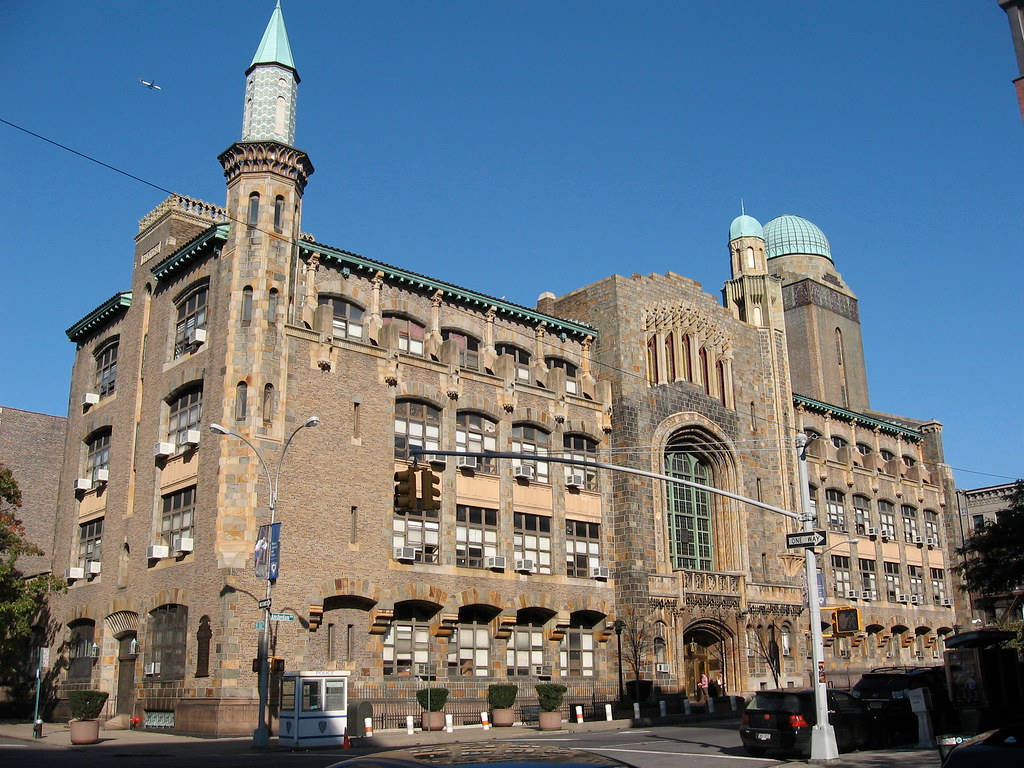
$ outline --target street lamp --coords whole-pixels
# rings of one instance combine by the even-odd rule
[[[625,622],[618,618],[612,625],[617,637],[618,674],[619,699],[620,703],[624,701],[623,668],[622,661],[622,651],[621,638],[622,632],[625,626]]]
[[[269,693],[269,634],[271,619],[271,601],[273,582],[268,569],[266,583],[266,598],[264,602],[264,625],[258,649],[258,684],[259,704],[257,728],[253,731],[253,746],[257,748],[266,748],[269,743],[269,732],[266,715]],[[271,475],[269,468],[260,450],[244,436],[235,431],[215,423],[210,424],[210,431],[219,435],[229,435],[238,438],[250,448],[258,459],[265,473],[270,493],[269,501],[270,525],[274,525],[281,471],[286,454],[295,435],[303,428],[319,426],[320,422],[319,416],[311,416],[293,430],[285,442],[278,460],[275,475]]]

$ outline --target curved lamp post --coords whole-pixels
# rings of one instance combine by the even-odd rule
[[[253,746],[257,748],[266,748],[269,743],[269,730],[266,715],[268,701],[269,677],[269,635],[271,616],[271,599],[273,583],[268,571],[266,582],[266,596],[264,612],[264,625],[258,650],[258,686],[259,700],[258,723],[253,733]],[[215,423],[210,424],[210,431],[219,435],[229,435],[237,438],[247,445],[257,457],[265,473],[270,493],[269,501],[270,525],[274,525],[281,471],[289,446],[297,433],[304,428],[317,426],[321,423],[319,417],[311,416],[293,430],[285,442],[279,457],[275,473],[273,477],[260,450],[247,438],[235,431]]]

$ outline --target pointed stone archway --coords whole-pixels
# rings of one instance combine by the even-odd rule
[[[715,681],[717,689],[720,695],[730,690],[739,690],[741,686],[737,676],[738,672],[735,655],[735,634],[725,625],[715,620],[702,619],[691,623],[683,632],[683,676],[681,682],[689,699],[701,702],[704,698],[704,692],[701,686],[702,676],[706,675],[709,681]]]

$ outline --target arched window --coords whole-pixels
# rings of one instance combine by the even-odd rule
[[[560,368],[565,371],[565,391],[570,394],[579,394],[579,388],[577,379],[578,373],[578,367],[573,363],[558,357],[548,357],[545,361],[548,369]]]
[[[419,356],[423,356],[424,352],[425,326],[411,319],[393,314],[384,314],[383,319],[383,325],[395,325],[399,330],[398,347],[400,351]]]
[[[844,353],[842,331],[837,327],[834,332],[835,342],[835,352],[837,365],[842,366],[844,365]]]
[[[87,460],[86,475],[92,482],[94,486],[104,480],[104,476],[109,472],[109,454],[111,439],[111,429],[107,427],[91,435],[86,441]]]
[[[843,493],[834,489],[826,489],[827,524],[830,530],[841,532],[847,532],[846,513],[844,503],[845,498]]]
[[[915,507],[905,504],[900,506],[904,532],[904,540],[908,543],[919,543],[920,535],[918,525],[917,511]]]
[[[247,417],[247,384],[243,381],[236,384],[235,407],[235,419],[238,421],[244,421]]]
[[[748,245],[745,249],[745,253],[746,265],[748,268],[752,268],[755,266],[754,255],[754,249]]]
[[[200,620],[196,636],[197,644],[197,653],[195,677],[209,677],[210,642],[213,634],[210,625],[210,617],[203,615]]]
[[[395,451],[395,459],[411,459],[409,449],[413,447],[429,450],[440,450],[440,428],[441,410],[427,403],[409,400],[399,400],[395,405],[394,433]]]
[[[862,495],[854,495],[852,501],[854,517],[855,532],[860,535],[866,535],[866,528],[871,525],[870,520],[870,499]]]
[[[515,362],[515,373],[518,380],[529,382],[530,380],[529,366],[530,360],[530,353],[525,350],[510,344],[495,344],[495,350],[498,356],[510,356]]]
[[[334,338],[345,338],[357,340],[363,340],[363,309],[348,300],[339,297],[322,296],[318,297],[318,305],[331,305],[333,312],[333,318],[332,322],[333,334]]]
[[[780,652],[782,657],[788,657],[792,655],[792,631],[791,627],[788,623],[782,625],[780,629]]]
[[[563,437],[564,458],[595,462],[597,461],[597,441],[584,435],[566,434]],[[565,465],[565,478],[567,485],[576,485],[591,491],[597,491],[597,472],[594,468],[569,465]]]
[[[475,371],[479,370],[479,340],[474,337],[457,330],[443,329],[441,332],[443,340],[452,340],[458,350],[458,363],[460,367]]]
[[[709,492],[673,483],[666,483],[669,556],[673,570],[685,569],[694,570],[713,570],[714,564],[711,511],[712,504]],[[665,470],[667,475],[706,485],[711,485],[711,473],[709,465],[692,453],[686,451],[686,445],[670,443],[665,452]]]
[[[279,292],[277,288],[271,288],[268,293],[267,318],[268,323],[272,325],[276,324],[277,320]]]
[[[285,201],[283,196],[279,195],[275,197],[274,218],[273,226],[276,233],[281,233],[283,230],[283,217]]]
[[[664,637],[659,634],[653,639],[653,646],[654,660],[656,664],[665,664],[667,661],[667,646]],[[663,632],[665,628],[663,624],[659,622],[658,631]]]
[[[703,387],[706,395],[711,395],[711,390],[709,363],[707,349],[702,347],[699,352]]]
[[[475,621],[460,622],[448,641],[447,667],[449,677],[468,676],[484,677],[489,675],[490,639],[489,620],[481,617]]]
[[[670,332],[665,336],[664,347],[664,352],[665,356],[667,381],[672,383],[676,378],[675,352],[674,345],[674,334]]]
[[[680,377],[688,381],[693,381],[691,356],[690,349],[690,335],[684,334],[680,340],[681,358]]]
[[[269,383],[264,386],[262,406],[262,419],[265,424],[272,422],[274,413],[274,386]]]
[[[550,436],[548,432],[528,424],[517,424],[512,427],[510,437],[510,451],[518,453],[529,453],[544,456],[548,454],[550,443]],[[532,466],[534,470],[534,477],[540,482],[548,482],[548,462],[520,459],[513,459],[513,469],[514,473],[520,466]]]
[[[185,665],[187,634],[187,607],[179,604],[165,604],[149,612],[148,641],[144,646],[146,663],[155,663],[159,671],[155,673],[156,679],[167,680],[183,679],[185,675]]]
[[[244,286],[242,293],[242,298],[240,314],[240,322],[243,327],[249,326],[252,320],[253,308],[253,290],[251,286]]]
[[[178,358],[199,348],[200,343],[196,331],[206,329],[206,318],[208,287],[204,285],[187,294],[177,302],[177,318],[175,327],[174,358]]]
[[[727,407],[727,392],[724,365],[722,361],[716,361],[716,376],[718,384],[720,401],[723,406]]]
[[[94,663],[93,649],[95,629],[95,621],[84,619],[69,625],[70,636],[69,641],[69,663],[67,677],[68,682],[89,682],[91,676]]]
[[[252,192],[249,197],[247,221],[247,226],[250,230],[258,228],[259,210],[259,203],[260,197],[258,192]]]
[[[646,365],[648,382],[653,385],[659,383],[658,357],[657,352],[658,347],[657,342],[657,334],[649,336],[646,347]]]
[[[169,400],[168,439],[180,448],[187,444],[187,431],[198,429],[202,413],[202,400],[203,390],[201,386],[188,389]]]
[[[97,393],[101,399],[110,395],[114,394],[115,389],[119,341],[116,339],[103,345],[95,354],[96,366],[95,386]]]
[[[456,450],[471,452],[496,451],[497,422],[481,414],[465,411],[456,413]],[[494,459],[486,458],[477,458],[473,460],[477,471],[492,474],[496,471]]]

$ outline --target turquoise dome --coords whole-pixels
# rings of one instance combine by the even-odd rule
[[[754,218],[748,215],[744,214],[735,218],[732,222],[729,229],[729,239],[731,241],[740,237],[755,237],[764,239],[764,231],[761,224]]]
[[[832,260],[829,242],[822,230],[807,219],[793,215],[783,215],[768,222],[764,227],[764,236],[766,244],[766,254],[769,259],[790,254],[808,254],[819,255]]]

